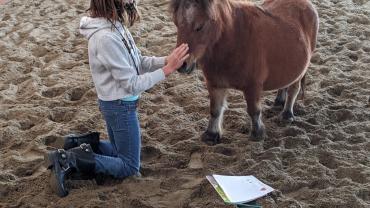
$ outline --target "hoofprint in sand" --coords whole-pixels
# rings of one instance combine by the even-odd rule
[[[229,97],[229,108],[225,116],[225,136],[217,146],[207,146],[200,141],[200,136],[206,128],[208,119],[208,100],[203,78],[200,71],[188,76],[175,75],[143,95],[139,109],[143,136],[142,163],[142,178],[132,178],[119,183],[115,181],[100,187],[91,181],[70,183],[73,188],[68,198],[58,198],[48,187],[48,171],[42,166],[43,152],[62,146],[61,136],[72,131],[98,130],[105,133],[103,120],[97,106],[96,97],[90,75],[87,57],[87,43],[78,33],[78,22],[88,5],[87,1],[76,0],[32,1],[12,0],[0,6],[0,198],[0,207],[65,207],[69,205],[92,207],[227,207],[203,176],[212,174],[254,175],[279,191],[259,202],[266,207],[370,207],[370,101],[370,2],[366,0],[314,0],[321,18],[321,25],[318,47],[308,72],[306,98],[296,105],[297,120],[291,125],[281,125],[277,120],[279,110],[271,108],[275,92],[266,93],[263,114],[269,138],[262,142],[251,142],[248,137],[250,130],[244,99],[241,93],[232,90]],[[166,0],[142,0],[140,5],[143,16],[142,21],[131,30],[144,54],[151,55],[165,55],[175,46],[176,30],[167,11],[168,5]]]

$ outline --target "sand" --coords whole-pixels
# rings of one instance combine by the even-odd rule
[[[201,71],[197,71],[191,75],[174,75],[142,96],[140,107],[140,117],[143,137],[142,162],[142,178],[129,178],[121,182],[112,181],[101,187],[90,181],[78,181],[70,184],[73,188],[67,198],[58,198],[50,189],[48,183],[49,172],[42,166],[43,152],[62,146],[62,136],[70,132],[101,131],[106,139],[105,126],[97,106],[96,97],[89,70],[87,55],[87,41],[78,34],[79,19],[85,12],[89,1],[74,0],[32,1],[11,0],[0,6],[0,207],[194,207],[226,207],[206,180],[204,175],[213,174],[254,175],[278,190],[271,195],[258,201],[265,207],[357,207],[370,207],[370,50],[370,0],[312,0],[319,10],[321,24],[318,47],[308,73],[306,99],[298,101],[296,108],[297,120],[291,125],[279,124],[277,117],[280,109],[271,108],[275,92],[266,92],[264,98],[264,118],[269,138],[262,142],[253,142],[249,140],[250,121],[245,110],[246,105],[240,92],[232,91],[229,97],[229,108],[225,116],[225,134],[218,146],[207,146],[200,141],[200,136],[207,126],[209,103]],[[167,0],[142,0],[140,5],[143,16],[142,21],[130,30],[145,55],[166,55],[174,46],[176,39],[176,31],[168,11]]]

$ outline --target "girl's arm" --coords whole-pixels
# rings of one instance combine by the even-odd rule
[[[157,63],[158,67],[150,72],[145,74],[137,75],[136,69],[129,64],[130,55],[127,50],[122,47],[122,41],[118,38],[111,34],[107,34],[100,39],[98,45],[97,55],[98,59],[102,62],[106,69],[111,71],[112,76],[115,81],[119,82],[122,88],[132,95],[136,95],[149,89],[159,82],[165,79],[165,74],[162,68],[162,63]]]
[[[141,67],[141,69],[140,73],[143,74],[145,73],[154,71],[160,68],[163,68],[166,64],[166,57],[154,57],[142,56],[140,52],[139,52]]]

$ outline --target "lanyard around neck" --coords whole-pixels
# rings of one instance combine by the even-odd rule
[[[139,75],[139,70],[137,65],[134,56],[133,55],[131,49],[134,50],[134,48],[132,42],[130,40],[127,41],[118,28],[117,27],[112,21],[110,21],[119,34],[120,34],[121,37],[122,37],[122,41],[124,43],[124,45],[128,51],[130,55],[130,56],[134,64],[138,76]],[[129,39],[127,32],[125,28],[122,29],[124,30],[125,34],[127,37]],[[130,44],[130,47],[128,43],[128,41],[129,41]],[[131,45],[131,48],[130,48]]]

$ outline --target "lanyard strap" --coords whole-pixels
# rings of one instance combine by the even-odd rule
[[[128,51],[133,62],[138,76],[139,74],[140,76],[139,71],[139,70],[133,55],[131,50],[132,49],[133,51],[134,49],[133,45],[128,36],[127,33],[126,29],[124,27],[123,29],[126,35],[129,40],[130,46],[129,45],[125,38],[120,31],[113,22],[109,20],[120,35],[122,37],[122,41],[124,44],[124,45]],[[131,45],[131,49],[130,48]]]

